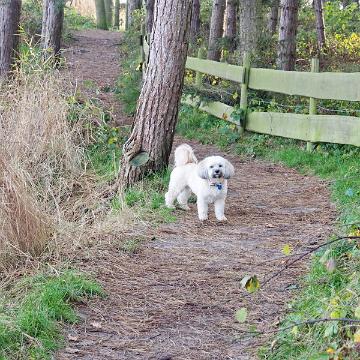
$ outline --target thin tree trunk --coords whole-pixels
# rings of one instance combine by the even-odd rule
[[[120,186],[122,190],[132,185],[144,176],[153,172],[162,170],[167,167],[171,150],[178,113],[183,84],[188,45],[189,28],[191,17],[192,0],[157,0],[155,4],[154,19],[154,27],[151,35],[149,61],[143,87],[140,95],[134,125],[130,136],[123,149],[119,178]],[[144,162],[139,161],[142,153]],[[140,162],[135,166],[136,161]]]
[[[236,39],[237,29],[236,25],[237,19],[237,10],[238,0],[227,0],[226,4],[225,19],[226,26],[225,28],[225,32],[224,36],[228,39],[230,43],[230,47],[229,49],[230,51],[234,51],[236,47]]]
[[[18,46],[18,33],[20,17],[21,7],[21,0],[11,0],[7,1],[0,1],[0,77],[5,77],[10,71],[15,58],[16,51]]]
[[[43,0],[43,11],[42,34],[42,47],[44,51],[45,56],[59,56],[61,47],[61,40],[63,25],[65,0]]]
[[[280,26],[279,33],[278,56],[277,62],[278,68],[283,70],[290,71],[295,69],[296,55],[296,38],[298,23],[298,14],[299,4],[300,0],[281,0],[281,7]]]
[[[141,0],[128,0],[128,7],[127,18],[127,22],[129,27],[133,25],[133,24],[134,18],[133,20],[134,11],[141,8]]]
[[[154,18],[154,8],[155,0],[146,0],[146,32],[147,34],[151,34],[153,26]]]
[[[120,0],[115,0],[114,17],[114,27],[117,29],[119,29],[120,25]]]
[[[225,4],[225,0],[213,0],[212,15],[211,14],[210,30],[208,52],[208,59],[216,61],[219,61],[221,56],[221,50],[220,46],[219,41],[222,37],[223,33],[224,22]]]
[[[96,22],[97,28],[105,30],[109,29],[108,28],[108,27],[106,19],[105,4],[104,0],[95,0],[96,14]]]
[[[272,0],[271,6],[271,10],[269,16],[268,26],[268,30],[272,36],[273,35],[277,32],[276,31],[278,22],[279,12],[279,8],[280,0]]]
[[[200,19],[200,0],[193,0],[192,15],[191,19],[190,34],[190,40],[192,44],[196,44],[196,42],[199,36],[200,32],[200,28],[201,24]]]
[[[239,15],[240,19],[239,40],[239,46],[240,54],[242,55],[246,52],[250,53],[254,53],[256,52],[259,36],[261,32],[262,20],[262,0],[240,0],[240,8]]]
[[[316,23],[317,35],[319,50],[320,50],[324,47],[326,43],[325,28],[324,22],[323,9],[322,0],[314,0],[314,7],[316,18]]]
[[[106,19],[107,27],[110,28],[112,27],[114,22],[113,19],[113,0],[104,0],[105,10]]]

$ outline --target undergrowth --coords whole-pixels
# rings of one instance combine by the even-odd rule
[[[360,333],[354,324],[337,321],[329,321],[299,326],[291,325],[311,319],[326,318],[350,318],[357,319],[360,315],[359,301],[360,295],[360,251],[359,240],[344,240],[327,247],[313,256],[309,272],[302,282],[302,289],[289,305],[289,314],[282,322],[279,328],[290,326],[289,330],[279,331],[271,347],[261,350],[261,358],[270,360],[295,359],[357,359]],[[352,146],[328,144],[319,144],[312,153],[305,151],[306,144],[298,141],[265,135],[248,133],[240,137],[235,127],[193,108],[182,106],[177,131],[183,136],[206,144],[211,143],[225,149],[231,149],[234,153],[251,157],[261,157],[273,162],[280,162],[305,174],[313,174],[329,181],[333,201],[336,203],[339,214],[337,231],[344,235],[360,235],[360,149]],[[333,265],[329,269],[329,260]]]
[[[67,270],[66,271],[54,274],[43,274],[22,279],[12,290],[6,297],[0,299],[0,359],[5,360],[20,359],[51,359],[51,353],[64,344],[60,325],[64,323],[77,323],[78,317],[72,308],[72,304],[93,296],[104,296],[103,292],[97,284],[82,274]]]

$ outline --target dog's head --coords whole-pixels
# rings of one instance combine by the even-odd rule
[[[205,179],[222,179],[220,178],[228,179],[234,175],[234,168],[232,164],[228,161],[222,157],[218,156],[212,156],[206,158],[199,163],[198,164],[198,174],[200,178]]]

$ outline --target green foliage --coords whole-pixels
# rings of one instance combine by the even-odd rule
[[[64,17],[64,21],[65,29],[72,30],[78,30],[91,29],[96,28],[95,20],[91,17],[83,16],[78,13],[74,8],[69,7],[65,7]]]
[[[129,32],[129,31],[125,33],[123,45],[122,43],[121,48],[123,57],[122,66],[122,71],[117,82],[115,92],[117,94],[117,98],[122,102],[125,113],[129,115],[134,115],[136,111],[137,103],[140,94],[141,80],[140,63],[139,48],[133,45],[138,42],[139,33]]]
[[[51,352],[59,348],[63,343],[59,322],[66,322],[75,323],[78,319],[70,303],[81,301],[86,297],[101,296],[105,295],[99,286],[82,274],[67,270],[54,275],[41,274],[35,277],[27,278],[19,283],[11,296],[6,297],[0,305],[0,359],[51,359]]]
[[[166,208],[165,203],[164,195],[167,190],[170,176],[170,170],[167,170],[148,177],[125,192],[124,199],[125,205],[131,208],[134,213],[145,219],[150,220],[154,223],[166,223],[175,221],[176,219],[171,209]]]

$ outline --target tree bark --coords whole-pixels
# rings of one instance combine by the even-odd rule
[[[154,8],[155,0],[146,0],[146,32],[147,34],[151,34],[153,26],[154,18]]]
[[[18,46],[18,35],[21,7],[21,0],[9,0],[7,1],[0,1],[0,78],[6,76],[10,71],[15,58],[16,51]]]
[[[262,0],[241,0],[240,5],[239,18],[240,16],[239,47],[240,53],[242,56],[245,52],[252,53],[256,52],[259,36],[261,32],[262,22],[261,23],[262,9]]]
[[[290,71],[295,69],[296,55],[296,38],[298,23],[298,14],[299,4],[300,0],[281,0],[281,6],[280,27],[279,32],[278,55],[277,64],[279,69]]]
[[[278,22],[279,12],[279,8],[280,0],[272,0],[270,14],[269,13],[268,30],[272,36],[273,35],[277,32],[276,31]]]
[[[316,25],[317,33],[318,45],[320,51],[326,44],[325,27],[324,22],[323,9],[322,0],[314,0],[314,7],[316,18]]]
[[[65,0],[43,0],[43,11],[42,34],[42,46],[44,53],[46,57],[53,56],[59,56],[61,47],[61,40],[63,25]]]
[[[107,27],[110,28],[112,27],[114,22],[113,19],[113,0],[104,0],[105,10],[106,19]]]
[[[117,29],[121,28],[120,27],[120,0],[115,0],[114,15],[114,27]]]
[[[225,4],[225,0],[213,0],[212,15],[211,14],[210,30],[208,52],[208,59],[215,61],[220,61],[221,53],[221,49],[218,41],[222,38],[223,32],[224,22]]]
[[[236,39],[237,29],[236,25],[237,19],[237,12],[238,0],[227,0],[226,4],[225,19],[226,26],[225,27],[225,32],[224,36],[229,40],[230,46],[229,50],[234,51],[236,47]]]
[[[191,17],[192,0],[157,0],[155,4],[154,19],[154,26],[151,36],[149,60],[144,82],[138,103],[136,115],[131,135],[124,145],[119,175],[120,189],[124,190],[148,174],[165,169],[167,167],[171,150],[178,113],[183,84],[188,45],[189,29]],[[134,161],[139,158],[139,154],[146,154],[149,159],[139,163],[143,165],[134,166]]]
[[[190,35],[190,40],[192,44],[196,44],[198,38],[200,33],[200,28],[201,24],[200,19],[200,0],[193,0],[192,14],[191,18]]]
[[[96,14],[96,22],[97,28],[101,29],[106,30],[108,29],[107,20],[106,22],[106,17],[105,4],[104,0],[95,0]]]
[[[142,4],[141,0],[128,0],[128,4],[127,19],[127,23],[129,27],[133,25],[133,20],[134,11],[141,8],[141,4]]]

